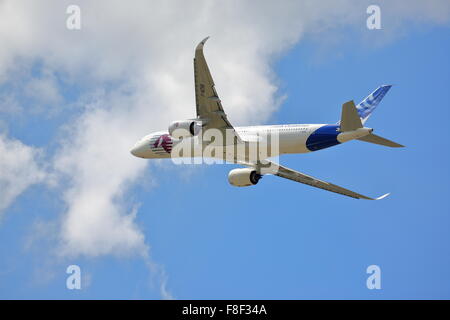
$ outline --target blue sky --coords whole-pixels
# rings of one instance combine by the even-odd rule
[[[450,81],[450,24],[417,22],[391,36],[389,20],[383,30],[364,30],[364,15],[338,31],[350,33],[337,42],[323,43],[314,32],[304,34],[300,41],[288,46],[267,64],[272,68],[272,80],[279,88],[276,96],[286,96],[279,109],[269,113],[263,123],[335,123],[340,117],[341,103],[351,99],[360,101],[381,84],[394,84],[367,123],[377,134],[405,145],[404,149],[392,149],[356,141],[308,154],[281,156],[281,164],[368,195],[377,196],[391,191],[390,197],[380,201],[355,200],[272,176],[264,177],[256,187],[234,188],[228,184],[227,173],[234,165],[176,166],[168,161],[148,164],[142,159],[126,160],[141,168],[120,192],[114,194],[112,203],[129,214],[134,206],[138,209],[131,230],[144,238],[145,250],[152,258],[142,258],[140,239],[136,240],[136,251],[119,244],[109,247],[96,237],[92,242],[77,234],[72,238],[61,236],[66,220],[83,198],[70,202],[70,195],[78,193],[77,184],[91,186],[67,175],[70,170],[85,173],[64,157],[84,152],[83,138],[72,140],[69,124],[89,122],[87,112],[97,112],[97,96],[104,97],[92,87],[100,83],[109,101],[114,99],[115,81],[88,78],[88,82],[76,82],[81,78],[69,68],[52,72],[51,80],[59,95],[53,100],[38,99],[46,113],[32,108],[38,101],[20,88],[30,79],[43,79],[51,57],[42,64],[36,58],[23,63],[25,67],[7,72],[14,77],[1,83],[0,93],[12,93],[24,111],[12,112],[2,110],[0,123],[4,136],[41,151],[35,160],[47,174],[45,181],[32,184],[17,196],[2,214],[0,225],[0,299],[161,299],[161,285],[178,299],[450,299],[450,221],[448,169],[450,144],[447,121],[449,114],[447,94]],[[67,290],[65,269],[71,263],[82,267],[82,290]],[[382,290],[366,289],[366,267],[374,264],[381,267]],[[205,51],[214,78],[220,58],[211,56],[219,51]],[[229,91],[223,82],[215,81],[226,111]],[[166,128],[164,116],[161,121],[153,122],[143,134]],[[241,125],[247,118],[234,111],[230,117]],[[332,29],[321,34],[325,38],[334,36],[336,31]],[[125,92],[118,101],[135,101]],[[75,239],[81,239],[77,246],[63,246]],[[191,70],[190,56],[182,70]],[[62,111],[49,112],[61,104],[65,106]],[[81,158],[80,162],[92,162],[95,157]],[[106,250],[91,249],[100,242]],[[115,183],[105,180],[95,188]],[[194,41],[186,52],[193,54]],[[120,170],[114,162],[111,172]],[[107,167],[109,158],[100,157]],[[192,100],[182,107],[194,106]],[[187,83],[187,90],[193,89],[192,83]],[[110,219],[106,211],[101,219]],[[162,110],[155,107],[152,112],[157,113]],[[136,141],[130,138],[129,147]]]

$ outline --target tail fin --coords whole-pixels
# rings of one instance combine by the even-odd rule
[[[343,104],[342,109],[340,124],[340,131],[343,132],[351,131],[356,130],[363,127],[362,123],[353,100],[347,102]]]
[[[356,106],[356,108],[361,119],[362,124],[364,124],[380,102],[391,87],[393,85],[383,85],[379,87],[362,101]]]
[[[372,133],[370,134],[360,138],[358,138],[358,140],[367,142],[381,145],[391,147],[405,147],[402,145],[397,143],[381,137]]]

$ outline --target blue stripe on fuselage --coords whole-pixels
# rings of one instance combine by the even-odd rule
[[[311,151],[315,151],[326,148],[336,145],[340,143],[337,139],[337,137],[340,132],[338,130],[340,125],[324,125],[313,132],[308,138],[306,142],[306,147]]]

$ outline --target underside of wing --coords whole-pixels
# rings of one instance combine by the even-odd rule
[[[237,141],[241,141],[238,135],[228,120],[222,106],[221,101],[215,89],[215,85],[208,66],[203,53],[203,47],[208,38],[206,38],[199,43],[195,51],[194,66],[195,95],[196,99],[196,104],[197,118],[203,122],[203,128],[206,129],[214,128],[220,130],[225,134],[225,131],[231,132],[237,139]]]
[[[388,193],[383,195],[377,198],[368,197],[350,190],[328,182],[317,179],[313,177],[294,170],[289,168],[287,168],[272,162],[269,162],[270,166],[270,169],[266,169],[265,174],[272,174],[284,178],[305,184],[332,192],[344,195],[350,197],[358,199],[375,200],[379,200],[384,198],[390,194]]]

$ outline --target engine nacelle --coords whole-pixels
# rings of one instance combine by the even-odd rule
[[[172,122],[169,126],[168,131],[171,136],[175,138],[191,137],[197,135],[200,131],[202,127],[201,123],[198,122],[193,120],[183,120],[179,121],[176,121]]]
[[[256,185],[260,179],[261,179],[262,175],[257,173],[254,169],[248,168],[237,168],[239,169],[234,169],[229,172],[228,179],[230,184],[234,186],[241,187],[247,186]]]

